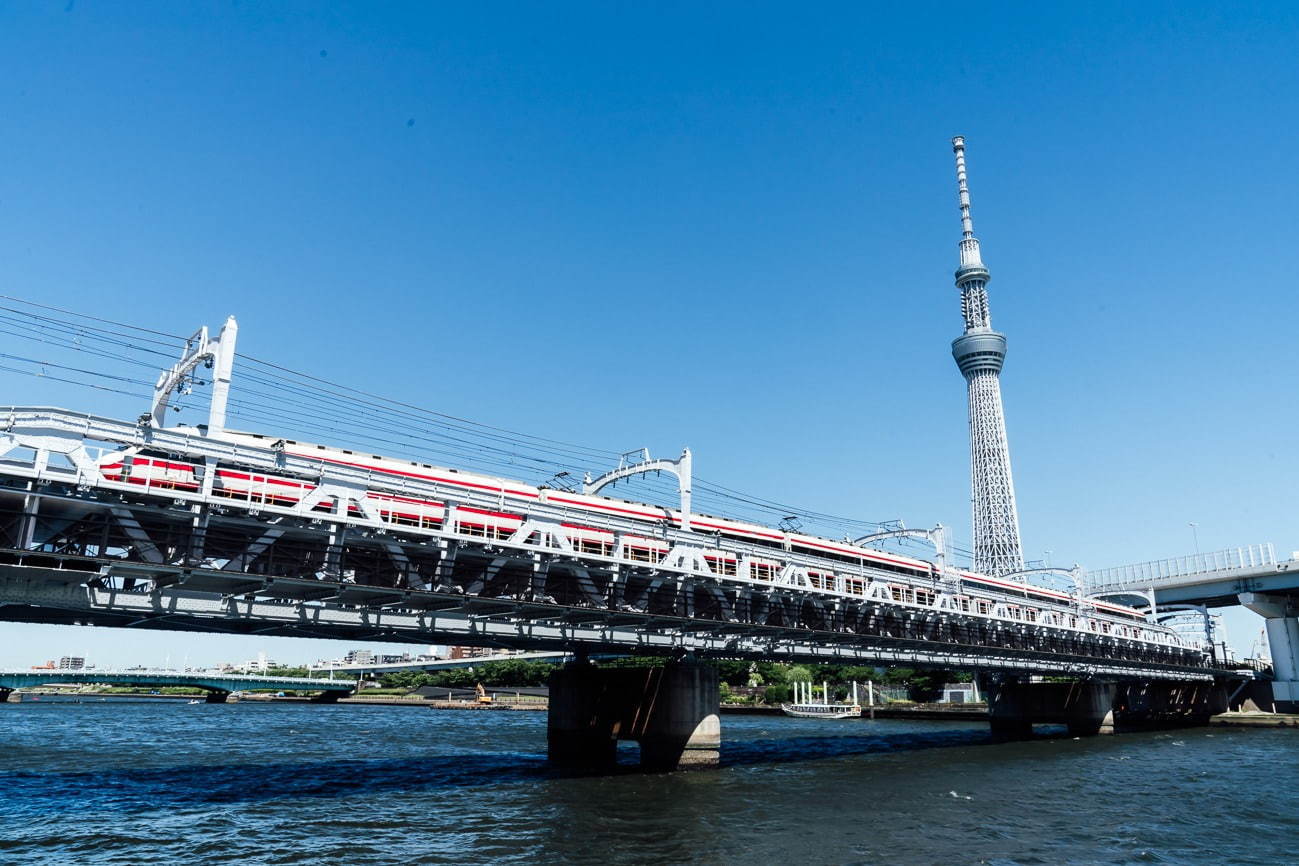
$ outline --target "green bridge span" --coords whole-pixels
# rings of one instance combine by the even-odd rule
[[[100,684],[117,686],[192,687],[207,691],[207,701],[213,703],[224,702],[233,691],[268,689],[318,692],[317,701],[331,702],[350,693],[357,687],[355,681],[348,680],[195,672],[132,670],[28,670],[0,670],[0,703],[14,690],[56,684]]]

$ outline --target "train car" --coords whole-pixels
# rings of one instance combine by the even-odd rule
[[[484,474],[249,433],[226,431],[216,435],[227,441],[259,448],[274,447],[302,460],[366,471],[375,485],[364,495],[383,522],[417,529],[454,531],[463,535],[498,540],[511,538],[538,502],[563,510],[567,539],[579,553],[653,564],[660,563],[673,547],[663,530],[682,526],[680,511],[647,503],[546,488]],[[882,579],[894,604],[932,607],[940,591],[937,568],[926,560],[724,517],[691,513],[690,528],[703,536],[740,543],[747,554],[710,544],[701,552],[708,569],[718,578],[774,583],[785,569],[783,554],[794,553],[821,563],[801,570],[799,587],[814,592],[865,597],[872,583]],[[1181,645],[1172,631],[1149,623],[1139,610],[1023,583],[960,570],[953,608],[963,613],[1170,646]],[[166,456],[132,452],[112,456],[99,467],[104,479],[164,491],[201,491],[205,468]],[[309,479],[223,467],[217,469],[211,487],[212,495],[254,503],[294,507],[316,489]],[[491,495],[497,507],[486,508],[409,495],[410,481],[432,483],[443,489]],[[643,532],[614,531],[600,522],[615,519],[643,527]],[[323,503],[315,509],[329,511],[331,506]]]

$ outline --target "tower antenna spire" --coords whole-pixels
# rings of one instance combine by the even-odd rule
[[[963,136],[953,137],[962,232],[955,282],[960,294],[965,333],[952,343],[953,356],[967,382],[971,447],[971,482],[975,569],[991,576],[1023,571],[1023,557],[999,379],[1006,352],[1006,337],[992,329],[987,290],[990,274],[982,261],[979,242],[973,232]]]
[[[970,239],[974,238],[972,223],[970,197],[969,193],[965,160],[965,146],[963,136],[955,136],[952,141],[955,155],[958,187],[958,196],[962,222],[963,238]]]

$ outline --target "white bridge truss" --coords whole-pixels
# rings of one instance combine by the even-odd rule
[[[540,494],[521,502],[502,484],[498,491],[448,480],[401,476],[287,453],[283,441],[254,446],[189,428],[162,428],[55,409],[0,408],[0,619],[591,652],[693,653],[702,656],[945,666],[974,669],[1187,680],[1211,678],[1203,657],[1156,627],[1109,617],[1074,597],[1047,604],[1012,582],[1002,591],[973,587],[945,566],[917,574],[743,541],[665,523],[653,530],[662,553],[645,556],[646,523],[612,514],[598,517]],[[398,520],[374,495],[444,503],[439,519]],[[139,458],[156,467],[185,466],[190,484],[180,484],[166,469],[115,481],[102,467]],[[521,517],[507,532],[478,516],[501,511]],[[274,485],[289,483],[307,492],[291,503],[277,500]],[[612,536],[609,543],[594,543],[573,528],[574,520]],[[237,493],[214,483],[222,471],[247,479]],[[672,467],[688,492],[688,453]],[[941,530],[923,532],[941,552],[945,549]]]

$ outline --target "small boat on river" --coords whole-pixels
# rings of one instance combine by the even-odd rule
[[[781,709],[787,715],[802,718],[815,718],[838,719],[861,717],[862,709],[860,705],[840,704],[782,704]]]
[[[821,702],[817,702],[814,697],[814,688],[811,683],[794,683],[795,699],[794,703],[781,703],[781,709],[786,715],[801,718],[835,719],[858,718],[862,715],[862,709],[857,700],[857,689],[854,681],[851,703],[830,702],[828,685],[823,682]]]

